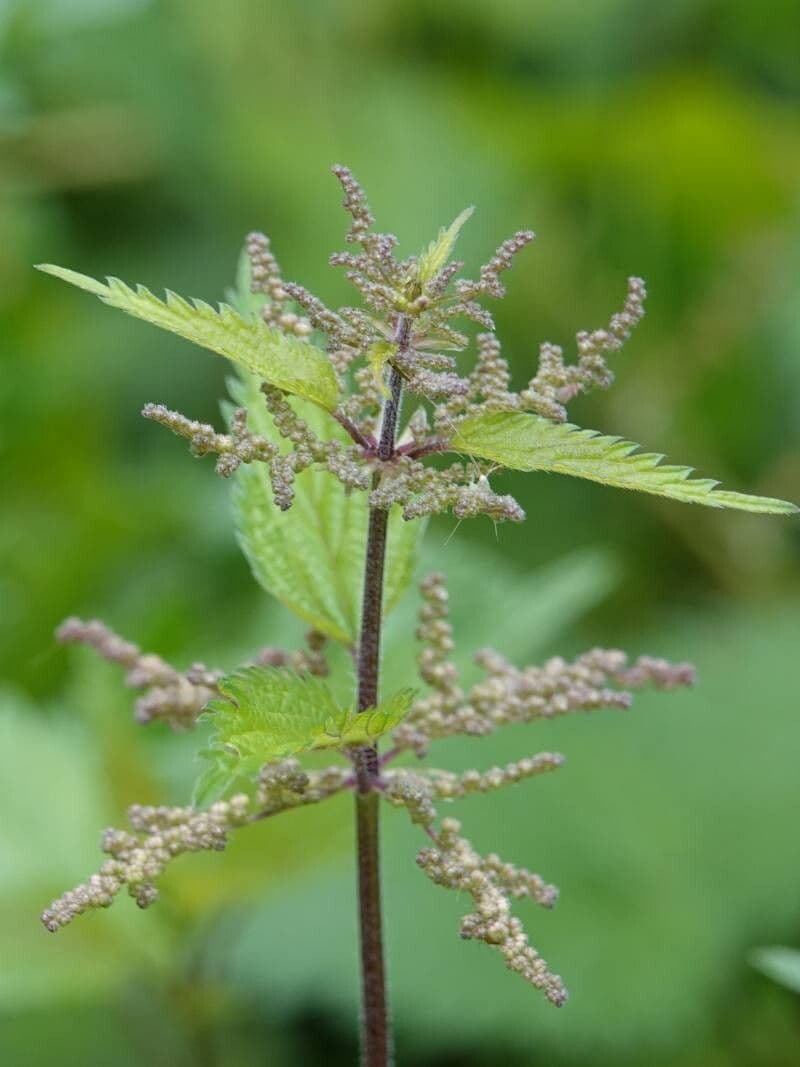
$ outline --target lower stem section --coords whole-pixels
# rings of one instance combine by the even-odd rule
[[[379,863],[379,795],[374,791],[356,794],[359,908],[361,935],[362,1015],[362,1067],[386,1067],[390,1063],[391,1043],[386,994],[386,983],[382,943],[382,924]]]

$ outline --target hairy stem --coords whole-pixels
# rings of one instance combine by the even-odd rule
[[[379,850],[379,800],[375,785],[381,770],[376,746],[364,746],[355,752],[359,906],[362,982],[362,1062],[365,1067],[388,1067],[391,1055],[391,1037],[388,1013],[382,931]],[[370,509],[363,593],[361,628],[358,652],[358,711],[377,705],[378,696],[384,572],[389,510]],[[391,369],[389,394],[385,402],[377,453],[380,460],[387,461],[394,455],[396,432],[402,394],[402,380],[398,370]],[[408,346],[409,322],[402,316],[397,325],[397,341],[402,349]]]

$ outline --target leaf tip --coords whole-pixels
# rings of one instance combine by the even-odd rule
[[[34,264],[37,270],[55,277],[78,287],[99,296],[105,296],[108,290],[107,286],[93,278],[70,269],[47,263]]]

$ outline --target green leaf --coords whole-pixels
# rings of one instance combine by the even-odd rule
[[[402,690],[376,708],[357,713],[338,704],[327,684],[318,677],[265,667],[247,667],[239,670],[219,681],[221,698],[209,702],[207,713],[214,730],[210,748],[203,753],[213,763],[200,779],[195,792],[195,801],[206,803],[224,792],[235,778],[253,775],[266,763],[312,750],[338,748],[372,742],[399,723],[410,707],[414,695],[412,690]]]
[[[614,486],[719,508],[734,508],[753,512],[792,514],[798,510],[794,504],[781,500],[715,489],[719,482],[712,479],[691,478],[692,468],[662,464],[663,454],[636,452],[640,446],[617,437],[607,436],[569,424],[556,423],[535,415],[516,412],[493,412],[466,419],[459,424],[450,444],[450,449],[495,462],[505,467],[525,471],[552,471]]]
[[[118,279],[110,277],[105,284],[89,277],[61,267],[44,264],[39,269],[98,296],[104,303],[180,336],[225,357],[282,390],[309,400],[329,411],[336,407],[339,390],[332,368],[321,352],[313,345],[275,330],[253,316],[245,317],[228,305],[222,303],[217,310],[201,300],[188,301],[169,290],[163,302],[142,285],[134,290]]]
[[[355,644],[359,627],[368,516],[367,495],[361,492],[347,493],[328,472],[309,468],[296,476],[294,504],[283,513],[273,503],[272,490],[263,468],[255,465],[242,465],[236,475],[233,500],[239,542],[258,583],[313,628],[348,645]],[[417,551],[424,529],[424,523],[403,521],[400,508],[394,507],[389,518],[387,557],[384,584],[384,616],[392,610],[413,578]],[[236,404],[248,407],[250,428],[283,445],[269,418],[255,379],[244,378],[229,385]],[[296,401],[292,405],[316,434],[325,439],[346,437],[333,418],[309,404]]]
[[[35,914],[59,893],[82,880],[103,861],[97,847],[98,827],[115,823],[117,814],[104,746],[121,744],[121,735],[109,733],[110,718],[101,729],[86,707],[43,706],[32,703],[27,696],[5,688],[0,689],[0,804],[7,816],[0,821],[0,942],[3,946],[4,967],[0,968],[0,1010],[5,1021],[18,1012],[46,1010],[48,1018],[58,1003],[80,1004],[113,995],[126,987],[133,972],[154,980],[168,963],[172,937],[161,917],[154,915],[145,939],[129,908],[113,909],[101,924],[75,923],[63,948],[53,939],[43,936]],[[150,779],[151,746],[147,764],[137,762],[129,747],[116,749],[121,758],[115,763],[116,782]],[[5,1024],[1,1045],[4,1062],[21,1062],[8,1055]],[[21,800],[35,795],[35,803]]]
[[[438,274],[447,263],[452,253],[461,229],[474,212],[474,207],[469,207],[462,211],[449,227],[440,229],[438,236],[419,257],[417,268],[418,280],[423,286]]]
[[[753,951],[749,958],[752,965],[770,978],[796,993],[800,993],[800,950],[782,946],[759,948]]]

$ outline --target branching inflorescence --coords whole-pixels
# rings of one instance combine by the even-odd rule
[[[783,501],[726,491],[629,443],[566,424],[567,407],[578,395],[613,382],[607,358],[620,349],[644,314],[645,283],[632,276],[622,308],[603,329],[578,333],[573,362],[555,344],[542,344],[536,374],[517,391],[484,300],[504,296],[504,275],[535,235],[522,230],[503,242],[473,280],[458,277],[463,265],[451,257],[468,208],[419,255],[399,259],[397,237],[377,231],[364,192],[347,167],[335,166],[350,221],[345,250],[330,257],[359,293],[360,305],[330,309],[306,288],[284,279],[265,235],[248,235],[234,305],[215,308],[168,294],[165,302],[112,278],[103,283],[55,266],[43,269],[99,296],[105,302],[231,359],[240,372],[225,432],[156,403],[146,405],[142,414],[188,440],[194,456],[215,455],[217,473],[236,480],[240,535],[258,581],[312,626],[305,650],[266,649],[229,676],[198,663],[183,672],[120,638],[101,623],[68,619],[58,631],[61,641],[85,643],[126,670],[127,685],[144,691],[134,712],[141,723],[161,720],[181,730],[204,720],[216,731],[195,807],[129,809],[130,831],[106,830],[102,845],[109,857],[96,875],[52,904],[42,920],[53,931],[89,909],[107,906],[124,886],[142,908],[153,902],[156,881],[170,860],[187,851],[223,848],[231,830],[350,789],[403,808],[427,836],[417,864],[432,881],[470,897],[473,909],[461,920],[461,935],[497,948],[507,965],[560,1006],[568,994],[530,943],[510,902],[527,898],[549,909],[558,893],[536,873],[474,849],[454,818],[439,819],[437,806],[525,781],[561,767],[563,756],[546,751],[482,770],[451,771],[392,765],[397,756],[424,758],[436,740],[454,735],[485,736],[505,726],[602,708],[626,708],[644,685],[664,691],[693,684],[692,666],[602,649],[519,669],[490,648],[474,654],[483,676],[466,688],[456,667],[445,580],[435,573],[422,580],[418,633],[420,691],[341,706],[327,685],[326,640],[343,642],[359,666],[359,692],[376,693],[384,575],[387,611],[412,574],[415,539],[400,535],[397,525],[440,512],[521,522],[525,512],[513,496],[495,491],[489,480],[498,468],[553,471],[674,499],[759,512],[789,513],[797,509]],[[386,1013],[382,995],[382,961],[361,956],[374,971],[366,998],[366,1063],[386,1062]],[[375,811],[359,824],[363,886],[376,893]],[[362,897],[362,941],[380,954],[379,908]],[[298,757],[312,749],[338,749],[341,761],[323,770],[304,770]],[[458,355],[473,343],[463,324],[478,326],[473,364],[464,368]],[[361,627],[352,611],[366,573]],[[402,397],[412,408],[405,423],[398,421]]]

